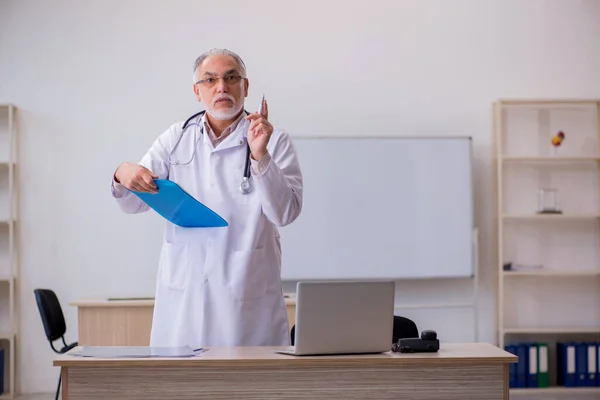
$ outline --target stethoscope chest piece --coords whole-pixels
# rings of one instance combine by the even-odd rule
[[[242,194],[246,194],[250,193],[251,189],[251,184],[250,186],[249,178],[245,177],[243,177],[243,179],[240,185],[240,191]]]

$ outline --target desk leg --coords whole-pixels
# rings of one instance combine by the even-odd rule
[[[61,367],[61,397],[59,397],[63,400],[69,400],[69,385],[68,368],[65,367]]]
[[[160,366],[120,367],[116,361],[114,366],[103,366],[79,368],[71,367],[69,373],[69,400],[163,400],[167,399],[190,400],[194,399],[227,400],[267,400],[284,399],[311,400],[318,399],[339,400],[360,399],[383,400],[504,400],[508,399],[507,383],[508,375],[504,365],[479,364],[468,366],[444,365],[440,366],[406,365],[383,367],[371,367],[367,365],[343,366],[299,366],[282,368],[256,365],[217,367],[195,364],[188,366]]]
[[[510,396],[509,397],[510,385],[510,364],[506,364],[508,365],[504,365],[504,397],[502,397],[506,400],[509,400]]]

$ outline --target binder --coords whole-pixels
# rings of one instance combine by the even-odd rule
[[[585,386],[590,387],[596,386],[597,364],[597,347],[595,343],[586,343],[585,346],[587,354],[586,356],[587,362],[587,372],[585,382]]]
[[[571,342],[559,342],[557,345],[557,383],[559,386],[572,387],[576,387],[576,366],[575,359],[576,361],[575,345]]]
[[[517,363],[511,363],[509,366],[509,387],[511,388],[515,388],[516,386],[517,367]],[[506,351],[516,356],[517,355],[516,346],[512,345],[505,345],[505,351]]]
[[[523,388],[527,387],[528,367],[528,355],[529,353],[526,345],[522,344],[517,344],[516,349],[518,358],[516,380],[516,388]]]
[[[575,361],[576,359],[576,377],[575,381],[577,387],[582,387],[586,386],[587,382],[588,372],[588,357],[587,344],[579,342],[575,344],[576,354]]]
[[[538,343],[538,387],[542,388],[550,386],[549,385],[548,359],[548,343]]]
[[[596,381],[594,386],[600,387],[600,343],[595,343],[596,349]]]
[[[527,378],[527,387],[538,387],[538,348],[537,344],[533,343],[529,343],[525,345],[527,349],[528,353]]]
[[[169,180],[161,179],[154,180],[158,189],[158,193],[154,193],[131,191],[160,215],[174,224],[182,227],[195,228],[224,227],[229,225],[221,216],[197,200],[185,191],[177,184]]]

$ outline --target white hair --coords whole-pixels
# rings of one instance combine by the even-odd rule
[[[197,70],[202,63],[205,59],[211,56],[218,55],[229,56],[233,58],[239,66],[241,75],[245,78],[246,76],[246,69],[245,65],[240,56],[239,56],[234,52],[227,49],[219,48],[213,48],[204,53],[197,58],[194,63],[193,68],[193,79],[195,83],[194,77]]]

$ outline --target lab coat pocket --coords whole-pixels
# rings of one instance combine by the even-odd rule
[[[265,295],[267,287],[266,277],[265,248],[261,249],[234,251],[231,256],[228,268],[228,286],[234,298],[240,301],[246,301],[255,300],[261,298]]]
[[[162,284],[167,288],[180,291],[184,291],[189,281],[190,267],[188,248],[188,244],[184,242],[165,242],[163,245],[160,266],[160,279]]]

